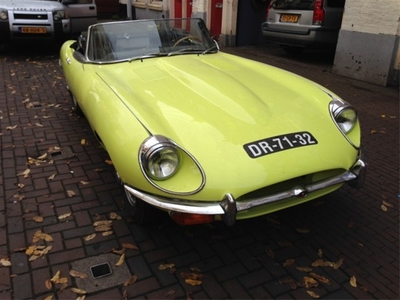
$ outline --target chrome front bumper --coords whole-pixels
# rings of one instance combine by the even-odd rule
[[[367,166],[367,157],[360,151],[359,157],[351,169],[337,176],[307,185],[301,186],[295,186],[294,188],[281,192],[263,197],[254,198],[239,202],[237,202],[231,194],[227,193],[222,201],[212,202],[186,201],[157,196],[140,191],[125,184],[124,186],[125,190],[134,196],[160,209],[177,212],[192,214],[221,215],[224,222],[228,225],[233,225],[236,219],[237,212],[247,210],[262,205],[295,197],[301,198],[307,196],[309,193],[324,189],[341,183],[348,182],[352,187],[359,188],[363,183],[366,174]]]

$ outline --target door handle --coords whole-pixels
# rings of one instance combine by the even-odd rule
[[[93,6],[89,6],[89,10],[95,10],[95,7]]]

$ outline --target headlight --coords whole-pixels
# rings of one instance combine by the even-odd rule
[[[68,18],[66,11],[56,11],[55,13],[54,11],[53,17],[55,21],[58,21],[59,20]]]
[[[348,104],[338,100],[336,99],[331,102],[330,106],[331,114],[335,122],[339,128],[344,134],[348,134],[354,127],[357,123],[358,119],[357,113],[354,108],[353,108]]]
[[[0,10],[0,19],[3,20],[7,20],[8,18],[8,14],[7,10]]]
[[[180,163],[180,158],[178,149],[171,142],[164,138],[160,137],[150,137],[142,146],[140,153],[140,159],[141,165],[146,175],[153,179],[158,180],[164,180],[169,178],[174,175],[177,171],[179,167]]]

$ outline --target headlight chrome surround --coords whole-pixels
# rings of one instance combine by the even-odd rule
[[[7,20],[8,18],[8,11],[4,9],[0,9],[0,20]]]
[[[353,130],[359,123],[357,111],[349,104],[346,102],[337,98],[333,98],[329,105],[329,108],[332,119],[338,128],[346,138],[355,148],[359,148],[352,140],[350,136]]]
[[[178,195],[182,196],[195,194],[202,190],[205,185],[206,177],[203,169],[193,155],[173,141],[161,135],[153,135],[144,140],[139,149],[139,166],[144,176],[150,184],[159,190],[169,194]]]

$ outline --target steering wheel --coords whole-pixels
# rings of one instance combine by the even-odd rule
[[[184,37],[178,40],[173,46],[174,47],[178,46],[180,43],[186,40],[191,39],[195,40],[201,43],[202,43],[202,40],[199,38],[195,36],[191,35]]]

